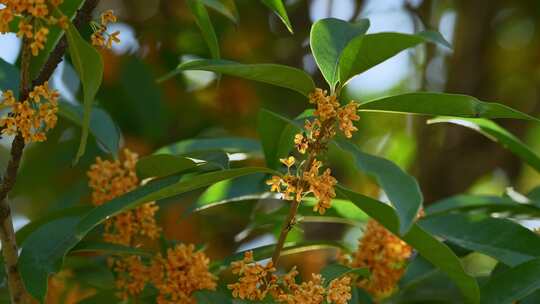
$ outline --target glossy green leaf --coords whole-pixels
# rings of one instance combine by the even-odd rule
[[[432,31],[426,31],[415,34],[411,34],[388,32],[369,34],[350,42],[344,49],[339,62],[339,80],[343,86],[354,76],[363,72],[383,62],[404,50],[425,42],[433,42],[451,48],[450,44],[442,37],[440,33]]]
[[[294,145],[294,136],[301,128],[297,126],[290,120],[273,112],[261,108],[258,115],[257,128],[264,151],[266,163],[268,167],[276,169],[280,167],[280,158],[284,158],[288,156],[290,151]]]
[[[327,286],[333,280],[341,277],[345,275],[353,274],[362,277],[369,277],[370,271],[366,268],[351,268],[347,266],[340,264],[329,264],[322,269],[320,273],[325,280],[324,284]]]
[[[19,92],[19,81],[20,83],[19,75],[19,71],[16,66],[9,63],[0,58],[0,91],[12,90],[15,96],[17,96]]]
[[[262,82],[290,89],[307,96],[315,89],[315,85],[311,77],[305,72],[299,69],[283,65],[273,64],[243,64],[225,60],[195,60],[180,64],[173,72],[171,72],[157,81],[162,81],[172,77],[185,70],[201,70],[214,72]]]
[[[373,112],[384,112],[407,113],[428,115],[441,116],[473,117],[474,118],[509,118],[539,121],[539,120],[524,113],[520,112],[502,104],[481,101],[471,96],[455,94],[424,92],[410,93],[386,97],[366,102],[360,105],[359,110]]]
[[[289,31],[291,33],[293,33],[293,29],[291,24],[284,4],[282,0],[261,0],[264,4],[272,10],[282,21]]]
[[[201,0],[205,5],[213,9],[229,19],[235,23],[238,23],[239,18],[238,14],[234,0]]]
[[[210,19],[207,11],[204,5],[202,0],[187,0],[187,3],[192,13],[195,17],[196,23],[200,29],[205,40],[210,50],[213,59],[220,59],[219,43],[213,26]]]
[[[105,110],[94,106],[91,110],[89,129],[90,132],[95,138],[100,145],[106,152],[114,155],[118,154],[120,138],[121,138],[120,130],[111,117]],[[79,126],[83,127],[84,113],[83,105],[73,104],[61,100],[59,103],[59,109],[58,114]]]
[[[530,230],[512,221],[501,218],[493,218],[479,214],[472,215],[460,214],[446,214],[444,215],[428,217],[419,221],[419,225],[428,232],[441,237],[461,247],[480,252],[490,256],[510,266],[515,266],[529,260],[540,257],[540,237]]]
[[[151,256],[154,254],[148,251],[137,248],[129,247],[117,244],[100,242],[83,241],[76,245],[69,253],[97,253],[104,254],[127,255]]]
[[[199,174],[188,178],[175,176],[152,181],[145,185],[92,209],[82,217],[64,217],[46,224],[42,226],[29,236],[22,249],[20,258],[21,268],[21,275],[28,290],[36,299],[43,300],[47,287],[47,278],[49,274],[57,272],[62,264],[63,259],[67,252],[80,242],[89,232],[107,219],[124,211],[135,208],[144,203],[171,197],[196,189],[213,184],[220,181],[258,172],[271,173],[275,172],[265,168],[247,167],[245,168],[235,169]]]
[[[260,143],[256,140],[247,138],[235,137],[225,137],[221,138],[212,138],[190,139],[181,141],[161,148],[156,151],[155,154],[171,154],[178,155],[214,151],[223,151],[229,153],[245,153],[251,155],[261,155],[262,151]]]
[[[78,73],[82,83],[83,89],[83,97],[84,111],[82,123],[82,131],[80,144],[75,159],[75,164],[80,158],[84,154],[88,135],[91,118],[92,105],[96,94],[100,87],[103,75],[103,62],[101,57],[97,50],[85,40],[81,36],[77,29],[70,23],[66,34],[69,47],[69,51],[74,67]]]
[[[425,208],[425,213],[427,217],[454,211],[485,210],[492,212],[507,212],[521,214],[530,214],[540,216],[540,209],[534,205],[528,204],[520,204],[507,197],[503,197],[480,195],[469,195],[463,194],[450,197],[433,203]]]
[[[480,302],[479,288],[475,279],[466,273],[458,257],[445,245],[429,234],[416,224],[414,224],[406,235],[402,237],[403,240],[416,249],[421,256],[445,273],[459,288],[467,303],[475,304]],[[369,215],[395,234],[397,234],[399,225],[399,220],[395,212],[390,206],[342,187],[338,185],[337,192],[350,200]]]
[[[166,176],[197,167],[201,164],[191,159],[186,157],[167,154],[155,154],[153,155],[145,156],[138,161],[136,167],[137,175],[142,179],[153,177],[161,177]]]
[[[494,275],[486,284],[482,286],[482,304],[511,304],[527,296],[540,288],[540,276],[538,275],[540,272],[540,259],[535,259],[521,264],[513,268]]]
[[[358,41],[359,37],[363,36],[369,27],[369,20],[362,19],[356,23],[350,23],[339,19],[331,18],[328,18],[319,20],[313,24],[310,34],[310,43],[312,52],[316,62],[321,72],[332,90],[334,89],[339,80],[339,73],[340,59],[344,50],[352,40]]]
[[[399,167],[391,161],[362,152],[357,146],[346,140],[336,140],[337,146],[343,150],[351,154],[357,167],[368,174],[374,176],[378,184],[383,188],[391,203],[396,209],[399,220],[399,233],[402,235],[409,231],[415,220],[419,211],[422,206],[423,198],[419,185],[415,178],[405,172]]]
[[[441,123],[450,123],[460,125],[479,132],[492,140],[499,143],[504,147],[508,149],[537,171],[540,172],[540,156],[539,156],[518,138],[494,122],[486,119],[459,118],[451,117],[438,117],[428,121],[428,124]]]

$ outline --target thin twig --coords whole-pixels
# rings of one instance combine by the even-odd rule
[[[10,157],[7,167],[0,184],[0,239],[2,246],[2,253],[4,260],[4,265],[8,280],[8,286],[11,299],[11,302],[17,304],[30,302],[30,297],[26,291],[17,265],[18,259],[18,246],[17,246],[11,213],[11,209],[8,202],[8,194],[15,185],[18,170],[25,146],[25,142],[22,135],[19,131],[11,144]],[[49,79],[64,55],[67,45],[66,39],[64,35],[49,56],[37,77],[32,82],[32,87],[40,85]],[[21,63],[21,75],[19,100],[26,100],[30,89],[30,77],[29,68],[31,57],[28,39],[23,39],[23,51]],[[82,7],[78,11],[73,23],[79,29],[84,24],[90,21],[92,13],[100,0],[86,0]]]

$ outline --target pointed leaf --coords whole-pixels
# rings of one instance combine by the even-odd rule
[[[204,5],[202,0],[187,0],[188,5],[195,18],[197,26],[199,27],[206,42],[214,59],[219,59],[220,57],[219,45],[217,37],[213,26],[210,19],[207,11]]]
[[[357,40],[366,32],[369,27],[369,20],[362,19],[356,23],[350,23],[339,19],[331,18],[326,18],[318,21],[313,24],[310,35],[310,43],[312,52],[316,62],[321,72],[332,90],[334,89],[339,80],[339,62],[343,51],[353,38]]]
[[[83,96],[84,112],[82,124],[82,131],[80,145],[74,162],[76,163],[85,152],[91,117],[91,111],[95,96],[101,84],[103,73],[103,61],[96,49],[83,39],[77,29],[70,23],[66,34],[69,47],[69,52],[74,66],[82,82],[83,90]]]
[[[156,151],[155,154],[172,154],[177,155],[215,151],[223,151],[229,153],[245,153],[254,156],[262,154],[262,149],[260,143],[256,140],[248,138],[236,137],[224,137],[220,138],[212,138],[190,139],[181,141],[161,148]]]
[[[375,177],[379,185],[383,188],[391,203],[395,207],[399,220],[399,233],[402,235],[406,233],[413,224],[422,205],[423,197],[416,179],[402,170],[402,169],[392,162],[386,159],[377,157],[363,152],[355,145],[346,140],[336,140],[337,146],[343,150],[351,154],[355,161],[356,166],[362,171]]]
[[[365,35],[360,39],[356,39],[350,42],[343,51],[339,65],[339,80],[343,86],[353,77],[383,62],[404,50],[425,42],[433,42],[451,48],[450,44],[442,37],[440,33],[432,31],[428,31],[415,34],[409,34],[389,32],[378,33]]]
[[[158,82],[167,79],[185,70],[199,70],[210,71],[235,76],[266,83],[290,89],[307,96],[315,89],[315,84],[309,75],[303,71],[299,69],[283,65],[273,64],[244,64],[223,60],[194,60],[179,65],[176,70],[161,78]]]
[[[151,155],[142,158],[137,162],[136,167],[137,175],[142,179],[153,177],[162,177],[177,173],[186,170],[198,167],[200,164],[191,159],[181,156],[166,154],[157,154]]]
[[[540,208],[537,207],[531,204],[520,204],[507,197],[503,197],[480,195],[456,195],[436,202],[431,204],[425,208],[426,216],[432,216],[455,211],[464,211],[484,209],[488,212],[510,212],[513,214],[530,214],[536,216],[540,216]]]
[[[466,273],[461,262],[458,258],[448,247],[426,232],[415,223],[408,232],[401,238],[417,250],[419,254],[446,274],[460,289],[467,303],[476,304],[480,302],[479,288],[475,279]],[[399,221],[397,216],[392,208],[385,204],[342,187],[338,185],[337,192],[350,200],[369,215],[393,233],[398,234]]]
[[[234,0],[201,0],[205,5],[213,9],[218,12],[232,21],[232,22],[237,23],[239,18],[238,14]],[[223,1],[227,1],[224,4]]]
[[[366,102],[360,105],[359,110],[371,112],[384,112],[407,113],[440,116],[449,116],[483,118],[509,118],[539,121],[538,119],[499,103],[487,102],[480,101],[474,97],[465,95],[427,92],[419,92],[417,93],[410,93],[382,98]]]
[[[282,21],[289,31],[291,33],[293,33],[293,29],[291,24],[284,4],[282,0],[261,0],[264,4],[272,10]]]
[[[463,126],[479,132],[494,141],[496,141],[519,157],[538,172],[540,172],[540,157],[531,149],[518,138],[494,122],[486,119],[459,118],[451,117],[438,117],[428,121],[428,124],[441,123],[451,123]]]

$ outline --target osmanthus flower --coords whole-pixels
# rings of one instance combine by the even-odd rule
[[[14,135],[20,132],[26,143],[35,142],[41,142],[46,140],[46,132],[55,127],[57,122],[58,102],[59,92],[50,89],[47,81],[44,84],[33,88],[27,99],[19,102],[15,99],[14,94],[11,90],[7,90],[2,93],[2,98],[0,102],[0,107],[8,109],[8,114],[0,119],[0,126],[2,134],[9,135]]]
[[[149,274],[151,282],[159,292],[157,299],[157,304],[173,304],[178,303],[195,304],[196,302],[193,296],[194,292],[200,290],[214,290],[217,284],[216,282],[217,278],[209,271],[209,258],[201,251],[196,251],[193,244],[188,245],[180,244],[168,249],[165,257],[160,254],[154,257],[149,268]]]
[[[65,30],[68,26],[68,19],[57,7],[64,2],[61,0],[0,0],[0,4],[4,6],[0,11],[0,33],[6,33],[10,31],[10,23],[14,21],[18,16],[17,31],[17,36],[22,37],[29,40],[32,55],[37,56],[40,50],[44,49],[45,44],[49,33],[49,26],[56,25]]]
[[[384,227],[375,220],[369,220],[363,236],[359,241],[358,249],[354,254],[352,258],[351,267],[367,267],[371,273],[371,277],[358,281],[358,286],[364,289],[376,298],[381,299],[391,295],[395,290],[398,282],[405,272],[407,262],[412,253],[412,247],[407,244]]]
[[[252,252],[250,251],[245,253],[244,259],[231,264],[232,273],[240,276],[238,282],[228,285],[228,288],[232,290],[233,297],[245,300],[261,301],[268,297],[272,298],[276,303],[297,304],[323,304],[326,298],[327,303],[342,304],[346,304],[351,298],[351,281],[350,277],[345,276],[332,280],[325,288],[324,280],[320,274],[312,274],[311,280],[297,284],[296,279],[298,272],[294,266],[288,273],[281,276],[276,275],[276,270],[270,262],[265,266],[254,262]]]
[[[103,160],[98,157],[95,164],[93,164],[87,174],[89,178],[89,186],[92,190],[92,203],[97,206],[105,203],[123,194],[135,189],[139,186],[139,180],[136,174],[135,167],[139,156],[126,148],[123,152],[123,161],[117,160]],[[139,207],[119,214],[109,219],[105,223],[104,239],[109,242],[127,246],[134,246],[137,237],[146,237],[150,239],[157,239],[161,230],[155,220],[155,215],[159,208],[154,202],[149,202]]]
[[[116,273],[115,286],[118,291],[117,296],[126,301],[130,296],[135,296],[141,293],[149,280],[150,269],[143,262],[140,256],[131,255],[119,258],[108,259],[109,267]]]
[[[326,91],[318,88],[309,95],[309,102],[315,104],[316,108],[314,112],[315,118],[306,120],[304,126],[304,131],[294,135],[294,145],[299,153],[306,156],[306,160],[297,160],[291,156],[280,161],[287,167],[287,173],[282,176],[273,176],[267,182],[271,191],[281,193],[285,200],[300,202],[306,195],[313,194],[318,200],[313,210],[323,215],[327,209],[331,207],[331,203],[336,194],[334,188],[338,181],[331,174],[331,169],[328,168],[321,172],[322,163],[317,159],[319,155],[326,150],[328,142],[336,135],[336,129],[341,130],[346,137],[350,138],[357,129],[353,123],[360,119],[357,114],[358,103],[352,101],[342,107],[337,99],[336,95],[328,95]]]
[[[94,32],[91,36],[91,41],[94,46],[101,47],[112,48],[112,44],[120,42],[119,36],[120,32],[116,31],[112,33],[107,32],[107,26],[111,23],[117,22],[117,18],[112,10],[107,10],[101,14],[99,22],[93,21],[91,24]]]

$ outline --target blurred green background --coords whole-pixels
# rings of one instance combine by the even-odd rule
[[[211,9],[210,15],[218,36],[223,58],[246,63],[280,63],[302,68],[311,73],[319,86],[325,85],[309,51],[309,31],[312,23],[320,18],[333,17],[351,21],[360,18],[369,18],[371,22],[369,33],[392,31],[411,33],[427,29],[438,30],[454,46],[453,50],[433,45],[423,45],[404,52],[354,79],[343,97],[361,102],[372,98],[411,91],[425,90],[468,94],[487,101],[497,101],[534,116],[540,112],[540,1],[534,0],[442,0],[436,1],[408,0],[285,0],[294,31],[291,35],[280,20],[259,1],[237,0],[239,23],[235,24]],[[184,0],[102,0],[97,12],[112,8],[120,18],[110,31],[120,30],[122,42],[110,51],[102,51],[105,64],[104,82],[97,96],[98,105],[107,110],[122,132],[122,145],[143,155],[150,154],[158,148],[184,139],[226,136],[256,137],[257,111],[263,107],[290,117],[298,115],[309,105],[303,96],[285,89],[225,76],[219,78],[209,72],[186,72],[175,78],[159,84],[154,80],[175,68],[177,63],[199,57],[210,58],[209,51]],[[479,134],[463,127],[444,124],[426,125],[427,117],[372,113],[363,113],[354,139],[364,150],[393,160],[418,178],[427,204],[458,193],[503,194],[509,186],[524,194],[539,183],[539,175],[501,147]],[[75,166],[71,166],[79,141],[80,129],[70,122],[60,119],[59,125],[49,134],[47,143],[33,144],[27,148],[16,186],[11,196],[16,213],[16,225],[20,226],[52,210],[89,202],[86,172],[97,156],[108,157],[91,137],[85,157]],[[222,257],[237,249],[239,236],[250,220],[252,210],[239,203],[184,218],[181,213],[202,192],[198,191],[161,203],[160,219],[169,238],[209,244],[210,256]],[[338,179],[364,193],[377,196],[380,191],[371,179],[354,171],[350,159],[331,150],[327,157]],[[81,90],[74,71],[69,62],[59,67],[50,81],[68,101],[80,100]],[[499,122],[540,153],[540,125],[517,120]],[[14,35],[0,35],[0,57],[12,63],[17,60],[20,43]],[[10,139],[6,138],[1,141],[0,159],[5,167]],[[259,234],[259,242],[272,242],[263,234]],[[310,231],[312,235],[322,236],[315,225]],[[307,259],[322,260],[320,256],[313,254]]]

